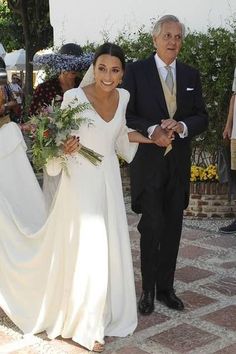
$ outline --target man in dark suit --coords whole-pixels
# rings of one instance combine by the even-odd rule
[[[190,162],[191,153],[190,144],[192,138],[207,129],[208,118],[202,96],[200,78],[197,70],[176,60],[181,47],[185,31],[183,26],[175,16],[167,15],[159,19],[155,25],[153,32],[153,42],[157,52],[147,59],[128,64],[123,85],[130,93],[130,100],[127,110],[127,122],[128,126],[139,131],[153,139],[153,144],[141,144],[131,165],[131,185],[132,207],[135,212],[142,214],[138,227],[140,234],[142,284],[143,290],[138,306],[140,313],[146,316],[154,311],[154,297],[170,308],[177,310],[184,310],[184,304],[176,295],[174,289],[174,275],[182,228],[183,210],[187,207],[189,196]]]

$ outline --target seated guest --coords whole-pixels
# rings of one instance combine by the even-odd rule
[[[17,106],[17,103],[14,97],[9,84],[7,80],[6,66],[4,61],[0,56],[0,127],[5,124],[11,121],[11,117]]]

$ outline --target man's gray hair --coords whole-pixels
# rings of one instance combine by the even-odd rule
[[[175,22],[180,24],[181,26],[181,31],[183,39],[185,36],[185,27],[183,23],[181,23],[177,17],[173,15],[164,15],[166,16],[162,16],[155,24],[153,28],[152,34],[156,36],[160,34],[162,27],[163,24],[169,22]]]

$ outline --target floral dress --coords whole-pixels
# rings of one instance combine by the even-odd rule
[[[63,92],[58,78],[53,78],[49,80],[48,80],[43,83],[38,85],[35,90],[33,96],[29,110],[29,115],[34,115],[39,113],[42,108],[46,106],[51,105],[53,98],[56,102],[61,103],[63,99]],[[77,78],[75,82],[75,86],[74,87],[78,86],[80,82],[80,78]]]

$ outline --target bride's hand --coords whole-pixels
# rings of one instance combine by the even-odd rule
[[[79,145],[79,137],[78,137],[72,136],[74,137],[71,137],[65,141],[62,147],[64,153],[67,154],[72,154],[76,152],[77,152]]]
[[[146,137],[140,133],[136,131],[133,131],[128,133],[129,140],[130,142],[145,143],[153,144],[153,140],[150,139]]]

